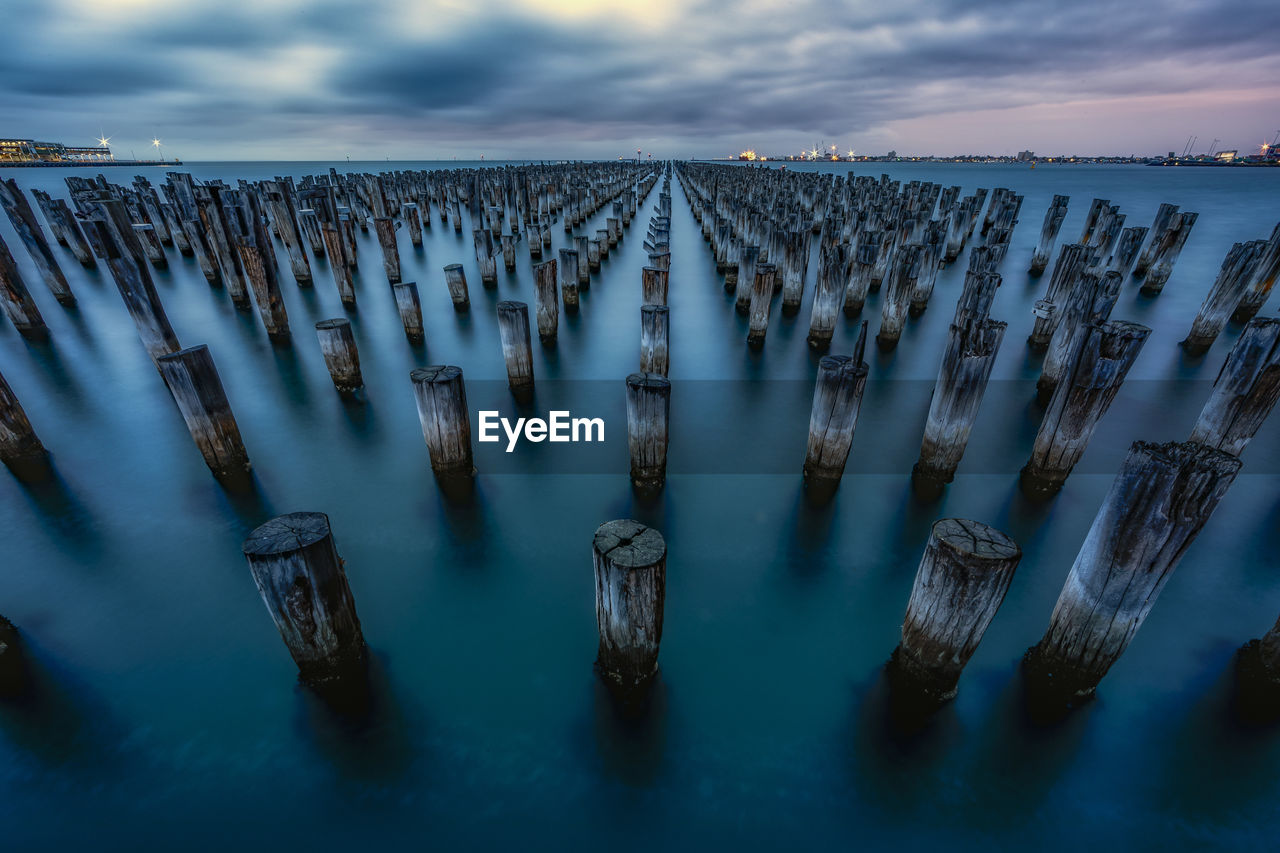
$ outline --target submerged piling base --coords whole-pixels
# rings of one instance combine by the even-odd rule
[[[25,684],[25,669],[20,639],[16,627],[4,617],[0,615],[0,698],[12,697],[21,693]]]
[[[895,711],[909,715],[928,715],[939,709],[957,695],[958,678],[944,678],[933,670],[918,665],[899,645],[894,651],[886,665],[885,672],[892,694],[892,703]]]
[[[1261,641],[1255,639],[1247,643],[1238,650],[1235,660],[1236,682],[1236,704],[1241,715],[1249,720],[1264,722],[1280,721],[1280,673],[1268,667],[1261,653]]]
[[[1081,672],[1069,664],[1054,658],[1042,650],[1040,643],[1026,651],[1022,661],[1022,669],[1026,699],[1029,710],[1040,715],[1051,715],[1063,713],[1085,705],[1094,698],[1098,679],[1096,675]]]

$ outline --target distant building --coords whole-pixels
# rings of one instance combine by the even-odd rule
[[[59,143],[45,142],[27,139],[0,138],[0,162],[78,162],[108,160],[114,159],[109,148],[105,146],[91,147],[68,147]]]
[[[1016,157],[1016,161],[1031,161],[1035,159],[1035,155],[1033,151],[1027,150],[1019,152]]]
[[[1229,150],[1227,151],[1222,151],[1218,152],[1214,155],[1214,159],[1223,162],[1229,162],[1234,161],[1237,157],[1238,152],[1235,150]]]

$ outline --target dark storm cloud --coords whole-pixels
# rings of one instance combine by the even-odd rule
[[[145,124],[198,125],[196,136],[212,145],[238,138],[285,145],[332,136],[338,146],[360,139],[471,143],[482,139],[492,147],[582,148],[597,140],[648,139],[809,138],[810,134],[857,136],[931,115],[1100,99],[1260,88],[1280,77],[1274,37],[1280,30],[1280,3],[1235,0],[1217,4],[1088,0],[1054,8],[1039,0],[903,0],[893,3],[738,3],[727,13],[722,3],[652,3],[576,14],[562,6],[506,3],[480,11],[468,5],[367,3],[185,2],[97,6],[91,0],[13,1],[13,14],[23,25],[0,30],[0,108],[19,124],[38,120],[62,129],[87,112]]]

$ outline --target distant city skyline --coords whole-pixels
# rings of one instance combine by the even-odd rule
[[[748,148],[775,156],[833,144],[840,153],[955,156],[959,154],[1158,155],[1192,146],[1254,152],[1280,129],[1280,52],[1274,51],[1280,4],[1250,0],[1181,5],[1141,0],[1120,7],[1094,0],[1054,10],[1031,0],[902,0],[891,5],[739,2],[728,12],[710,2],[589,3],[584,0],[505,0],[486,4],[264,0],[189,0],[180,4],[139,0],[8,0],[8,19],[22,23],[0,31],[0,134],[90,147],[104,134],[118,155],[156,156],[155,138],[164,156],[195,160],[309,159],[342,160],[608,158],[653,153],[654,157],[724,157]]]

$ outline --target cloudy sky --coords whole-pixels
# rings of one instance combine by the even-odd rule
[[[863,153],[1013,153],[1026,147],[1041,153],[1163,153],[1199,136],[1198,146],[1255,150],[1280,130],[1280,3],[1275,0],[1074,0],[903,0],[759,2],[463,0],[3,0],[5,23],[0,30],[0,134],[91,145],[101,130],[119,154],[143,153],[157,134],[167,155],[189,159],[385,159],[544,157],[612,157],[641,148],[658,156],[720,156],[748,148],[786,154],[820,143]]]

